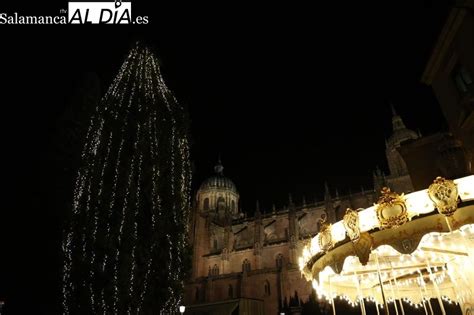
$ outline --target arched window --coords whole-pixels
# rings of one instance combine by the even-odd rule
[[[213,242],[213,246],[214,250],[217,250],[218,246],[218,242],[217,239],[214,239]]]
[[[212,275],[216,276],[219,275],[219,267],[217,265],[216,263],[212,269]]]
[[[205,198],[203,204],[203,209],[205,210],[209,210],[209,198]]]
[[[226,206],[225,200],[222,196],[218,198],[217,203],[217,209],[220,210],[224,210]]]
[[[233,286],[231,285],[229,285],[228,290],[228,296],[229,298],[233,298]]]
[[[245,259],[242,264],[242,271],[245,272],[249,272],[251,271],[251,267],[250,262],[246,259]]]
[[[233,199],[231,202],[231,211],[234,212],[235,210],[235,202]]]
[[[282,254],[278,254],[276,258],[276,266],[278,270],[279,268],[279,270],[283,268],[283,256]]]
[[[270,296],[271,292],[270,291],[270,284],[268,280],[266,280],[264,284],[264,288],[265,296]]]

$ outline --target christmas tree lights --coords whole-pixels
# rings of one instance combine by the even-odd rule
[[[182,297],[184,258],[186,246],[186,226],[189,208],[190,184],[190,169],[185,112],[165,84],[160,72],[157,59],[147,47],[137,43],[127,56],[113,82],[92,116],[81,157],[82,161],[75,184],[72,208],[72,218],[63,240],[64,265],[63,276],[63,314],[172,314],[177,312]]]

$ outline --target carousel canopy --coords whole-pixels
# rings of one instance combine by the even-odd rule
[[[472,283],[474,283],[474,175],[452,181],[438,177],[428,189],[404,195],[391,192],[388,188],[384,188],[380,198],[375,205],[366,209],[348,209],[344,219],[331,225],[322,221],[320,233],[312,238],[303,249],[299,262],[300,270],[307,280],[311,281],[319,297],[327,298],[330,302],[337,297],[345,299],[353,305],[362,304],[366,301],[373,301],[387,308],[387,303],[399,301],[399,307],[403,307],[402,300],[418,307],[431,307],[428,300],[435,298],[449,302],[462,304],[473,301]]]

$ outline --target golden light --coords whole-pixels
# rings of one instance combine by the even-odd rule
[[[434,298],[438,300],[442,313],[446,314],[443,303],[458,303],[463,309],[474,304],[474,297],[472,285],[474,281],[474,175],[450,181],[437,178],[430,188],[405,195],[399,195],[386,189],[377,205],[357,211],[358,219],[347,216],[342,220],[326,227],[324,232],[317,235],[304,247],[299,262],[300,269],[305,278],[310,281],[319,298],[327,298],[335,314],[334,298],[345,299],[351,305],[360,307],[365,314],[365,302],[374,301],[378,308],[385,308],[392,302],[397,310],[404,307],[402,301],[427,311],[432,307],[430,300]]]

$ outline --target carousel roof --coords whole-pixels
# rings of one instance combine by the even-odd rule
[[[319,234],[312,238],[303,249],[299,262],[301,272],[313,285],[318,295],[331,300],[338,296],[345,299],[354,305],[368,301],[374,301],[381,305],[391,301],[408,301],[419,307],[425,306],[424,301],[431,298],[439,298],[460,303],[474,298],[470,284],[474,279],[473,271],[474,237],[474,175],[451,181],[438,177],[430,188],[405,195],[399,195],[385,188],[377,204],[366,209],[348,210],[343,220],[331,225],[324,222]]]

